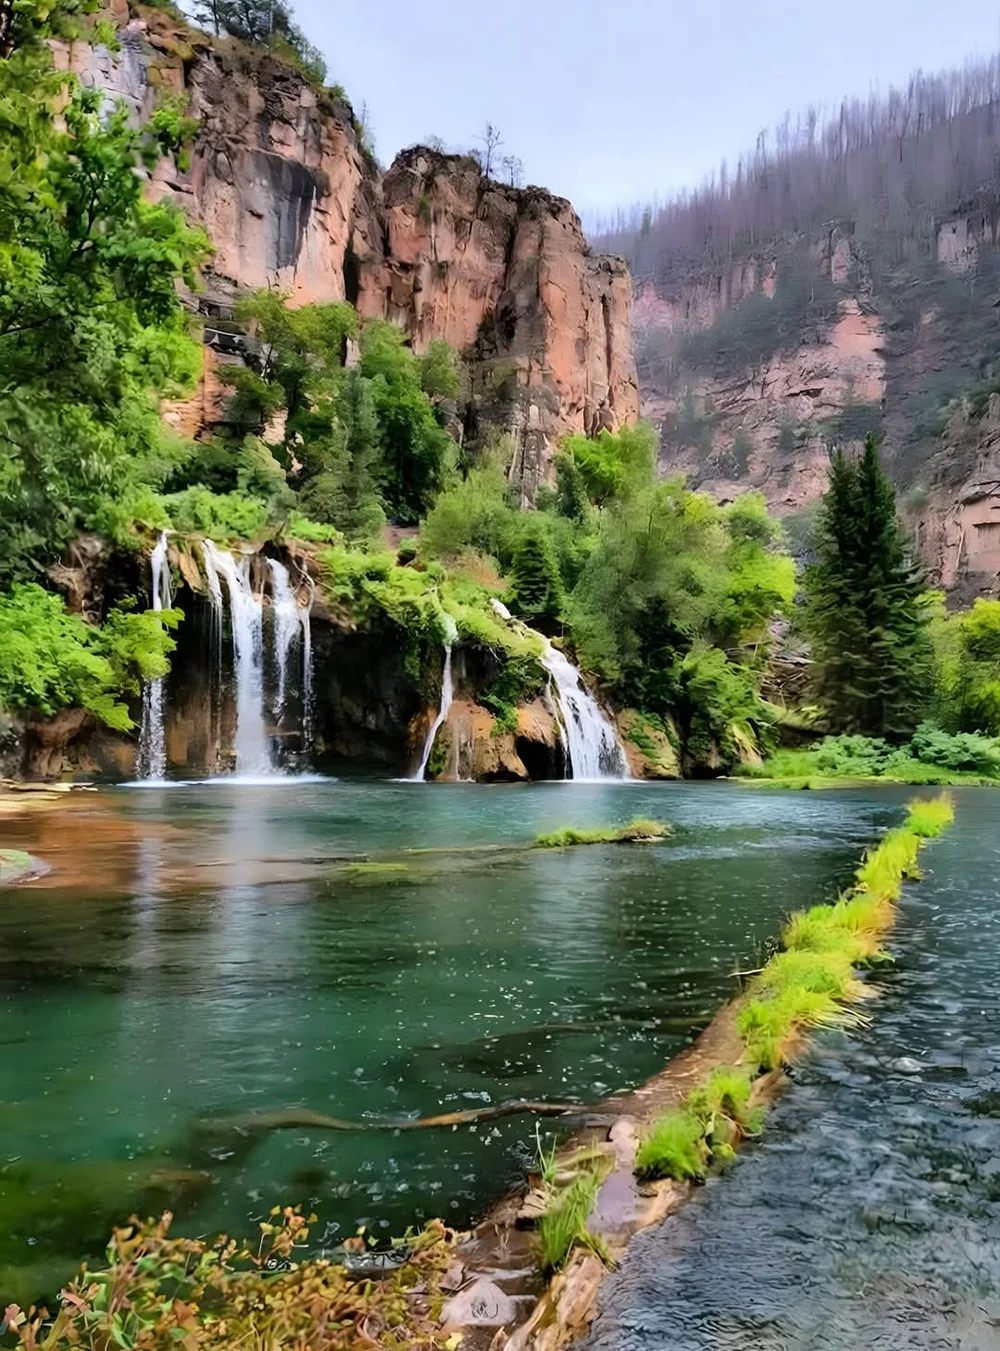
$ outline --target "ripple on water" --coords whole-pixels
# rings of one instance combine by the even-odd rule
[[[587,1351],[893,1351],[943,1349],[996,1351],[1000,1342],[1000,900],[995,796],[991,789],[958,793],[957,825],[924,855],[928,875],[920,886],[908,888],[893,945],[900,963],[882,982],[886,988],[872,1027],[856,1037],[827,1036],[770,1117],[763,1144],[745,1152],[729,1176],[710,1182],[677,1217],[636,1239],[619,1272],[609,1279]]]

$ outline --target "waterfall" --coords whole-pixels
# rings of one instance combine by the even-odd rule
[[[164,779],[166,771],[166,750],[163,712],[164,684],[162,677],[145,683],[143,694],[143,708],[137,767],[138,779],[160,781]],[[152,608],[156,613],[170,608],[171,600],[169,567],[167,558],[168,535],[162,532],[151,558],[151,580]]]
[[[311,627],[311,610],[313,598],[313,588],[311,579],[307,579],[310,585],[310,596],[309,603],[299,608],[302,628],[302,652],[303,656],[302,679],[302,750],[307,753],[311,750],[313,729],[313,661]]]
[[[413,781],[423,781],[432,752],[437,733],[446,720],[452,704],[454,692],[453,687],[452,664],[453,648],[458,636],[457,628],[451,616],[445,614],[446,641],[444,647],[444,660],[441,699],[439,711],[426,739],[420,765],[413,777]]]
[[[233,642],[237,721],[235,734],[236,772],[242,776],[266,776],[273,773],[264,722],[263,621],[261,600],[253,595],[250,582],[248,558],[236,560],[229,552],[219,549],[208,539],[202,545],[208,565],[214,568],[217,582],[220,576],[225,580],[229,596]]]
[[[288,676],[289,660],[293,647],[303,628],[300,606],[291,586],[288,569],[276,559],[267,558],[271,579],[273,629],[273,647],[276,672],[275,693],[273,708],[275,719],[280,720],[284,709],[288,688]]]
[[[627,759],[614,730],[596,702],[584,686],[579,671],[547,641],[540,661],[551,677],[558,717],[568,750],[573,780],[623,779],[629,777]]]

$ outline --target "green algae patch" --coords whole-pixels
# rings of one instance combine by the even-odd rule
[[[420,884],[427,880],[426,873],[405,862],[375,861],[363,861],[349,864],[338,870],[336,876],[350,885],[357,886],[370,885],[374,886],[383,885]]]
[[[36,876],[46,870],[45,865],[25,851],[13,849],[0,849],[0,885],[10,885]]]
[[[603,828],[583,829],[568,827],[552,832],[538,834],[533,847],[549,849],[605,843],[654,843],[668,838],[674,831],[670,824],[643,818],[635,818],[624,826]]]

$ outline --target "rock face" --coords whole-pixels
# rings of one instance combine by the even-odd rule
[[[1000,256],[1000,225],[980,213],[940,221],[932,258],[904,255],[893,272],[874,277],[870,258],[847,222],[808,244],[809,262],[817,283],[832,289],[833,303],[821,319],[787,324],[781,343],[760,360],[746,362],[726,356],[727,325],[744,301],[762,308],[781,285],[782,252],[777,243],[748,258],[678,284],[645,284],[633,305],[644,413],[661,427],[661,469],[688,474],[689,480],[723,502],[752,487],[763,491],[773,512],[787,519],[794,540],[825,490],[832,446],[860,442],[867,430],[882,429],[886,462],[899,487],[901,503],[932,577],[963,601],[997,591],[1000,566],[1000,409],[983,378],[983,353],[993,349]],[[703,362],[689,359],[691,335],[700,336]]]
[[[489,422],[513,433],[517,447],[512,473],[529,499],[549,469],[554,444],[561,434],[620,427],[638,416],[638,394],[630,337],[631,284],[622,260],[591,254],[571,204],[538,188],[507,188],[483,176],[475,159],[418,148],[402,153],[384,176],[361,145],[350,107],[327,91],[316,92],[295,69],[264,53],[209,39],[159,11],[144,9],[130,17],[118,11],[120,51],[114,55],[79,44],[59,57],[82,77],[127,99],[137,118],[149,115],[162,91],[185,94],[200,128],[188,167],[164,159],[151,178],[151,194],[171,197],[207,229],[215,250],[197,306],[205,317],[208,359],[204,386],[193,403],[172,409],[174,423],[189,433],[225,416],[214,366],[241,358],[227,321],[234,298],[248,289],[272,286],[289,293],[296,303],[350,300],[364,317],[386,317],[403,326],[416,352],[443,337],[466,359],[469,378],[461,412],[466,436],[474,437]]]

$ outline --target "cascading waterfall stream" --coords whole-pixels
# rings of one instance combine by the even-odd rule
[[[275,693],[273,709],[275,719],[280,720],[284,709],[288,691],[289,660],[296,641],[303,632],[302,612],[292,588],[288,569],[279,561],[268,557],[267,561],[271,579],[274,657],[276,672]]]
[[[311,627],[311,612],[315,589],[311,579],[307,574],[306,579],[310,591],[309,602],[300,608],[302,631],[303,659],[302,676],[302,749],[306,754],[311,750],[313,730],[313,657]]]
[[[148,781],[163,781],[166,773],[166,748],[163,709],[164,697],[164,683],[162,677],[145,683],[143,694],[143,708],[137,767],[137,778]],[[168,562],[168,535],[163,531],[151,556],[151,577],[152,609],[158,613],[171,607],[170,576]]]
[[[225,580],[229,596],[233,642],[237,719],[234,741],[237,774],[246,777],[270,776],[273,772],[264,721],[263,611],[260,599],[254,596],[250,581],[249,560],[245,557],[236,560],[231,553],[219,549],[209,540],[204,540],[204,556],[217,575]],[[215,598],[210,582],[210,594],[214,604]]]
[[[596,702],[584,686],[579,672],[562,653],[546,641],[541,661],[551,680],[555,705],[567,748],[574,780],[627,779],[629,775],[627,759],[613,727]]]
[[[453,701],[454,694],[452,668],[453,647],[458,637],[458,630],[451,616],[445,614],[446,641],[444,647],[444,664],[443,668],[441,702],[438,714],[428,733],[419,768],[413,776],[413,781],[423,781],[432,752],[437,733],[447,718]]]

